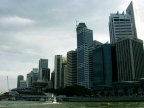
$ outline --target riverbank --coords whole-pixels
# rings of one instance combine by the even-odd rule
[[[68,97],[61,99],[65,102],[144,102],[144,97],[101,97],[97,98],[91,97]]]
[[[143,108],[144,104],[144,102],[61,102],[61,104],[45,104],[45,102],[28,101],[27,101],[0,101],[0,108],[42,108],[40,107],[45,108]]]

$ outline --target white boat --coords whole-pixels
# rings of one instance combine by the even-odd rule
[[[60,104],[60,103],[56,101],[56,97],[52,97],[54,98],[48,100],[43,103],[44,104]]]
[[[55,96],[53,99],[53,103],[57,103],[56,98]]]

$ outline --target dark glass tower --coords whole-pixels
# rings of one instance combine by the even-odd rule
[[[104,44],[100,46],[95,48],[93,51],[93,68],[94,76],[93,85],[94,89],[97,85],[112,85],[112,82],[117,82],[117,71],[116,56],[116,52],[115,45],[109,44]]]

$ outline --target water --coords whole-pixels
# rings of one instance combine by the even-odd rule
[[[144,108],[144,102],[108,102],[110,103],[104,102],[63,102],[59,104],[47,104],[43,102],[39,102],[25,101],[0,101],[0,108]]]

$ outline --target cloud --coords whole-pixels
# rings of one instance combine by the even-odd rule
[[[18,16],[12,16],[8,17],[1,17],[0,20],[0,25],[4,27],[20,27],[32,25],[36,23],[35,21],[27,18],[23,18]]]

